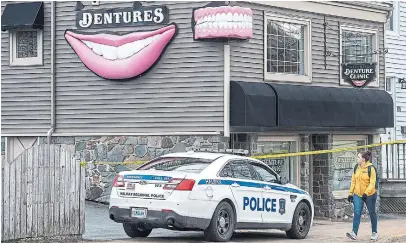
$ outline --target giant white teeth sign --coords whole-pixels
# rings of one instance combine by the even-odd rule
[[[98,28],[109,27],[136,26],[144,25],[148,25],[165,24],[169,22],[169,12],[167,6],[152,6],[150,7],[143,7],[135,9],[133,8],[120,8],[112,9],[90,10],[84,10],[77,12],[76,17],[76,25],[78,29]]]

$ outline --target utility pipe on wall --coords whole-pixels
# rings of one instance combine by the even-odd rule
[[[55,6],[56,2],[52,0],[51,5],[51,127],[49,131],[47,133],[47,142],[49,146],[51,143],[51,137],[53,132],[55,128],[55,50]]]
[[[230,47],[229,43],[225,43],[224,46],[224,137],[230,137],[230,55],[231,55],[230,51]]]

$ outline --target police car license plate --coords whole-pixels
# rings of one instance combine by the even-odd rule
[[[126,188],[126,190],[135,190],[135,183],[127,183]]]
[[[147,209],[141,208],[131,208],[131,217],[140,218],[146,218],[147,214]]]

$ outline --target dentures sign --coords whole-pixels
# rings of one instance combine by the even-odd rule
[[[77,12],[76,17],[76,25],[78,29],[99,28],[110,27],[133,26],[148,25],[167,24],[169,21],[169,12],[167,6],[151,6],[147,7],[140,7],[136,9],[130,7],[130,8],[103,9],[97,10],[84,10]]]
[[[104,79],[125,81],[134,79],[141,76],[153,68],[159,61],[162,55],[175,37],[178,31],[176,23],[169,23],[169,9],[165,6],[152,6],[144,7],[139,3],[134,3],[132,7],[127,8],[99,9],[86,10],[79,6],[82,10],[78,11],[76,17],[76,25],[77,29],[66,29],[64,35],[66,40],[85,66],[94,73]],[[129,32],[119,32],[107,30],[107,27],[112,27],[118,30],[120,27],[131,26],[141,26],[143,25],[166,25],[157,27],[155,30],[144,31],[139,28],[134,28]],[[99,28],[98,32],[85,30]]]

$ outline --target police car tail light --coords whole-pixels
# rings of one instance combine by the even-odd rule
[[[185,179],[179,184],[178,185],[175,190],[187,191],[191,191],[193,189],[195,182],[194,180],[189,179]]]
[[[165,190],[178,190],[187,191],[191,191],[196,181],[188,179],[172,178],[163,188]]]
[[[112,186],[115,187],[124,187],[124,179],[123,175],[120,175],[116,176],[113,182]]]

